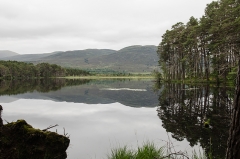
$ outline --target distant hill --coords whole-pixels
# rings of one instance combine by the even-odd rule
[[[118,51],[112,50],[91,50],[93,49],[77,51],[64,52],[47,57],[43,58],[40,62],[56,63],[57,64],[66,67],[71,67],[84,69],[91,70],[112,70],[120,72],[139,72],[143,73],[152,72],[153,70],[158,68],[158,57],[156,52],[158,47],[154,46],[141,46],[135,45],[137,46],[132,46],[124,48]]]
[[[98,66],[98,68],[103,68],[107,69],[110,68],[117,71],[136,72],[151,72],[155,69],[158,64],[158,57],[156,52],[158,47],[154,46],[131,46],[122,49],[113,54],[108,55],[106,56],[102,56],[97,58],[93,57],[94,58],[89,59],[89,64],[91,64],[93,68],[94,66]]]
[[[146,46],[134,45],[136,46],[130,46],[122,49],[118,51],[114,50],[106,49],[94,49],[78,50],[61,52],[57,52],[46,54],[19,55],[3,59],[10,60],[23,61],[36,63],[47,62],[53,64],[57,64],[66,67],[76,68],[88,70],[95,70],[106,71],[106,72],[111,70],[119,72],[123,72],[148,73],[153,71],[153,70],[158,68],[158,57],[156,52],[157,50],[157,46],[150,45]]]
[[[85,50],[78,50],[62,52],[48,56],[42,59],[43,60],[52,60],[59,59],[57,60],[65,59],[69,59],[69,60],[74,58],[75,60],[75,58],[80,59],[86,58],[97,57],[104,55],[108,55],[116,52],[115,50],[103,49],[87,49]]]
[[[0,50],[0,58],[9,57],[17,55],[18,55],[20,54],[7,50]]]
[[[23,54],[21,55],[19,54],[11,56],[4,57],[0,56],[0,59],[3,60],[10,60],[24,62],[34,62],[39,60],[45,57],[47,57],[51,55],[53,55],[59,52],[53,52],[55,53],[50,53],[34,54]]]

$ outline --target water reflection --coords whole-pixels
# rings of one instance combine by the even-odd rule
[[[36,128],[43,129],[51,125],[59,124],[59,127],[52,129],[63,135],[63,126],[70,137],[71,142],[68,151],[68,159],[84,158],[88,159],[92,158],[99,159],[107,158],[107,154],[114,148],[127,145],[133,149],[140,145],[145,141],[154,141],[157,145],[162,146],[166,144],[168,137],[165,129],[161,127],[162,123],[159,119],[156,112],[158,104],[158,95],[152,91],[153,82],[144,80],[92,80],[88,81],[74,80],[69,84],[69,80],[64,80],[57,82],[53,80],[54,88],[59,88],[52,91],[49,86],[40,85],[47,82],[51,85],[49,81],[37,82],[35,86],[28,86],[31,89],[27,89],[27,84],[22,82],[23,87],[13,83],[6,86],[0,97],[1,104],[4,105],[3,121],[15,121],[18,119],[25,119],[31,125]],[[191,150],[187,141],[177,142],[171,138],[172,141],[177,144],[176,150]],[[49,91],[40,92],[38,87],[42,87]],[[10,92],[12,87],[15,92],[19,92],[20,94]],[[3,103],[2,100],[9,101],[8,103]],[[12,100],[5,100],[10,97]],[[11,96],[6,94],[12,94]]]
[[[38,79],[32,80],[34,79],[24,80],[0,80],[0,95],[13,95],[22,94],[28,92],[34,92],[32,91],[43,92],[56,91],[60,89],[65,86],[79,85],[84,84],[89,82],[91,80],[85,80],[87,79],[81,80],[69,80],[58,78],[44,78],[42,79]]]
[[[215,87],[207,85],[188,85],[172,84],[158,85],[157,93],[153,91],[153,82],[149,80],[92,80],[40,79],[42,80],[22,81],[0,81],[1,88],[0,91],[0,104],[4,105],[4,119],[11,121],[23,118],[36,128],[43,129],[52,124],[59,124],[58,132],[63,134],[63,126],[70,135],[71,142],[68,151],[68,158],[106,158],[107,153],[113,148],[124,145],[129,145],[135,148],[143,142],[147,140],[157,142],[157,144],[162,145],[169,139],[166,131],[172,134],[173,139],[169,138],[179,147],[175,147],[176,151],[179,150],[192,152],[189,142],[191,146],[200,144],[208,152],[212,149],[214,156],[222,158],[225,154],[225,149],[228,136],[229,122],[231,114],[233,97],[233,88],[225,87]],[[204,128],[204,122],[210,119],[210,129]],[[181,141],[177,143],[174,139]]]
[[[156,114],[156,107],[152,108],[138,108],[126,106],[119,103],[103,104],[89,104],[81,103],[57,102],[48,100],[30,99],[21,99],[14,102],[4,104],[4,110],[3,119],[9,121],[15,121],[18,119],[24,118],[30,124],[34,127],[41,129],[43,129],[51,125],[59,124],[59,126],[51,130],[56,131],[60,134],[63,134],[63,126],[70,137],[70,145],[67,151],[68,159],[76,159],[80,158],[89,159],[102,159],[107,158],[107,154],[109,154],[112,148],[121,147],[126,145],[131,148],[135,149],[138,145],[142,145],[143,141],[152,141],[161,146],[165,145],[168,138],[166,131],[162,126],[161,128],[162,123]],[[192,151],[187,141],[177,142],[171,138],[172,141],[179,146],[175,150],[187,150]]]
[[[126,79],[118,80],[78,80],[56,79],[47,80],[43,79],[41,80],[37,80],[24,82],[18,81],[13,81],[9,82],[3,81],[0,83],[3,87],[0,91],[0,100],[3,101],[10,102],[19,99],[46,99],[56,101],[62,101],[78,103],[96,104],[100,103],[102,104],[106,104],[118,102],[128,106],[137,107],[156,107],[158,104],[157,95],[153,92],[152,88],[152,84],[153,84],[151,80],[124,80]],[[3,95],[11,95],[11,97],[5,96]]]
[[[191,85],[177,84],[168,83],[162,86],[163,92],[162,90],[159,96],[159,100],[158,117],[162,120],[163,126],[167,132],[172,132],[172,137],[180,141],[186,138],[191,146],[195,145],[199,143],[204,149],[207,154],[212,151],[214,158],[224,158],[227,143],[229,127],[230,120],[232,109],[233,97],[234,89],[230,87],[222,86],[224,87],[211,87],[208,85],[199,85],[195,86]],[[210,121],[210,128],[205,128],[204,124],[206,121]]]

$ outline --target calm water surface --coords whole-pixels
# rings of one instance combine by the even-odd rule
[[[8,88],[2,91],[0,98],[1,104],[4,108],[2,116],[7,122],[15,121],[18,119],[24,119],[31,125],[36,128],[42,129],[46,128],[50,125],[58,124],[59,126],[49,130],[63,134],[65,130],[70,136],[71,143],[67,151],[68,155],[68,159],[105,159],[112,149],[126,145],[131,148],[135,149],[139,145],[147,141],[152,141],[161,146],[168,145],[170,140],[174,146],[176,151],[180,150],[185,151],[192,152],[194,148],[189,145],[191,144],[197,151],[201,150],[201,146],[206,148],[200,140],[205,136],[197,136],[193,143],[191,134],[198,134],[194,131],[204,130],[203,126],[190,127],[186,132],[187,126],[183,126],[181,121],[181,126],[175,124],[176,120],[182,120],[178,105],[182,101],[177,101],[172,97],[179,97],[186,105],[186,99],[182,99],[182,95],[175,95],[177,89],[175,87],[173,92],[168,92],[176,86],[161,86],[157,91],[153,92],[154,83],[150,80],[96,80],[80,82],[80,83],[72,81],[70,85],[63,82],[54,82],[54,87],[39,87],[39,83],[35,83],[29,90],[22,89],[18,90],[19,86],[11,87],[16,89],[13,94],[9,93]],[[202,99],[202,96],[190,96],[195,99]],[[202,116],[197,114],[196,118],[204,117],[202,111]],[[185,93],[184,98],[190,99]],[[186,86],[180,89],[186,91]],[[197,124],[189,122],[190,126]],[[214,97],[211,93],[207,97]],[[207,135],[206,140],[208,141],[210,137]],[[178,118],[173,119],[173,115]],[[166,105],[170,108],[165,109]],[[201,91],[206,93],[205,89]],[[196,117],[192,116],[191,120]],[[172,106],[171,102],[175,103]]]

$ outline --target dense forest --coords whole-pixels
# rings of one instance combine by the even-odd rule
[[[159,64],[163,72],[163,77],[167,80],[182,80],[189,79],[221,81],[221,80],[226,81],[230,79],[234,79],[237,72],[237,66],[240,50],[240,0],[218,0],[208,4],[205,10],[205,14],[199,19],[192,17],[189,20],[186,24],[179,22],[172,26],[171,30],[167,30],[162,37],[162,40],[158,47]]]
[[[89,75],[91,74],[87,71],[79,69],[69,68],[64,69],[66,70],[66,76],[77,76],[82,75],[87,76],[85,75]]]
[[[31,63],[20,62],[14,61],[0,61],[0,78],[9,79],[28,79],[32,78],[49,77],[55,77],[74,76],[85,75],[89,75],[89,72],[77,69],[63,68],[60,66],[55,64],[41,63],[35,65]]]

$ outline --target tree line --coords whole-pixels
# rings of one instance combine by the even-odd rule
[[[50,77],[63,77],[69,75],[88,75],[90,74],[86,71],[81,70],[77,69],[73,69],[69,68],[66,69],[58,65],[54,64],[44,63],[40,63],[36,65],[29,63],[14,61],[0,61],[0,78],[9,79],[23,79],[38,78],[45,77],[43,78]]]
[[[214,80],[218,81],[222,80],[226,81],[226,80],[235,78],[237,71],[237,63],[239,58],[240,48],[240,0],[218,0],[208,4],[205,10],[205,14],[199,19],[192,17],[189,20],[186,24],[179,22],[172,26],[171,30],[167,30],[162,37],[162,40],[158,47],[159,64],[163,72],[163,78],[170,80],[200,79],[209,81],[210,80]]]
[[[67,68],[65,69],[66,71],[66,76],[79,76],[81,75],[86,76],[91,74],[87,71],[78,69],[71,68]]]

